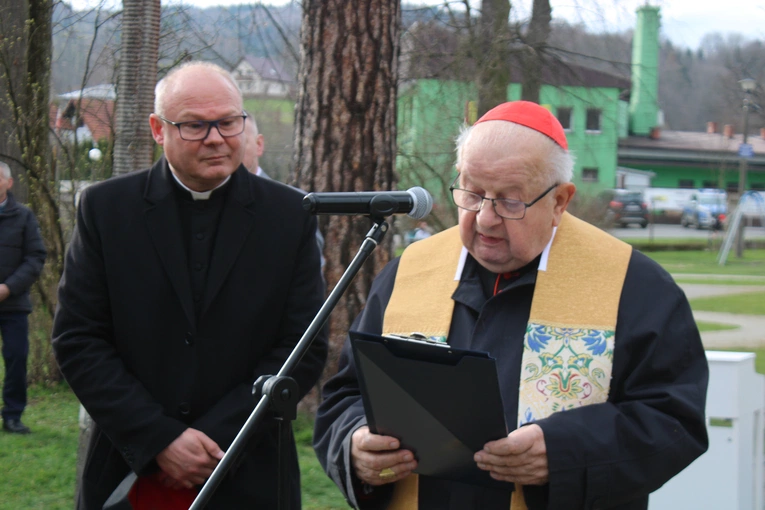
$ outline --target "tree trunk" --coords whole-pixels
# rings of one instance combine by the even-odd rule
[[[295,157],[295,184],[306,190],[329,191],[392,190],[395,184],[394,172],[396,129],[396,108],[400,23],[400,0],[305,0],[303,8],[300,84],[296,116]],[[390,259],[390,240],[386,239],[360,271],[330,317],[330,358],[326,374],[334,373],[338,354],[353,319],[363,307],[374,276]],[[325,276],[330,290],[335,286],[356,253],[371,225],[368,218],[348,216],[321,216],[320,226],[325,238]]]
[[[156,83],[160,27],[160,0],[123,0],[122,43],[120,54],[118,91],[117,96],[113,175],[119,175],[149,167],[153,161],[154,144],[148,120],[154,108],[154,91]]]
[[[541,79],[541,70],[543,65],[544,51],[550,34],[551,10],[549,0],[534,0],[532,14],[526,39],[527,44],[522,59],[524,63],[523,68],[522,99],[538,103],[540,99]]]
[[[479,25],[479,51],[477,55],[479,64],[479,69],[477,78],[478,98],[477,112],[478,118],[495,106],[507,101],[507,88],[510,82],[509,52],[510,36],[508,21],[510,10],[510,0],[483,0]]]

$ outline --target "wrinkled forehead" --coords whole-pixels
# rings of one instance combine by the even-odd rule
[[[534,181],[547,179],[550,171],[549,158],[554,142],[544,135],[524,126],[504,121],[487,121],[473,127],[462,148],[457,170],[473,178],[488,177],[501,180],[506,174],[522,174]]]

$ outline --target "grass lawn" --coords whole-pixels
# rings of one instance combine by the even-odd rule
[[[63,384],[50,388],[31,387],[29,394],[29,403],[23,417],[24,422],[32,429],[33,434],[22,436],[0,432],[0,510],[72,510],[76,478],[76,458],[79,432],[78,417],[79,404],[69,388]],[[294,423],[301,473],[303,508],[307,510],[328,510],[348,508],[343,497],[332,481],[323,472],[311,446],[312,417],[301,414]],[[0,363],[0,378],[3,371]]]
[[[765,315],[765,292],[749,292],[749,293],[729,295],[727,296],[717,296],[694,299],[690,301],[691,309],[699,311],[709,311],[751,315]]]
[[[743,259],[737,259],[733,253],[728,258],[725,266],[720,266],[717,262],[717,251],[680,251],[650,252],[644,253],[659,263],[669,272],[673,274],[689,273],[694,274],[742,275],[759,276],[765,276],[765,250],[761,249],[757,250],[745,250]]]
[[[765,286],[765,278],[714,278],[694,277],[686,277],[680,276],[674,278],[677,283],[684,284],[703,284],[726,285],[758,286]]]
[[[5,510],[61,510],[73,508],[73,498],[76,474],[75,470],[78,433],[78,403],[68,387],[62,385],[51,388],[32,387],[29,391],[28,406],[23,417],[24,422],[34,431],[31,435],[21,436],[0,432],[0,509]]]
[[[713,322],[697,321],[697,326],[700,332],[738,329],[738,326],[728,324],[714,323]]]

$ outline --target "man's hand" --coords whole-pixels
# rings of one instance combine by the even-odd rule
[[[166,486],[173,488],[190,488],[194,486],[203,484],[217,465],[224,453],[215,442],[202,432],[196,429],[188,428],[156,457],[156,461],[162,470],[171,480],[164,477],[160,479]]]
[[[4,301],[6,299],[10,296],[10,291],[9,287],[5,284],[0,284],[0,302]]]
[[[368,427],[364,426],[355,431],[351,438],[351,463],[357,477],[362,481],[373,486],[377,486],[397,481],[407,476],[418,466],[411,451],[399,449],[401,445],[396,438],[378,435],[371,433]],[[380,473],[386,470],[381,478]]]
[[[547,483],[549,475],[546,446],[542,429],[538,425],[532,424],[512,431],[506,438],[487,443],[482,451],[476,452],[474,459],[480,469],[490,472],[492,478],[503,481],[519,483],[525,485],[542,485]]]

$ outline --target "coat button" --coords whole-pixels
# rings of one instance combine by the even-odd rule
[[[178,409],[178,410],[180,414],[185,416],[189,414],[190,412],[190,406],[188,402],[183,402],[179,404]]]
[[[186,345],[191,346],[194,344],[194,339],[193,335],[189,332],[190,333],[186,333],[184,340]]]

